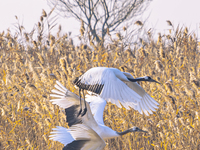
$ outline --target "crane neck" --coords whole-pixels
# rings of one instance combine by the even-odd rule
[[[139,78],[131,79],[133,78],[129,78],[127,79],[132,82],[143,81],[147,81],[143,78]]]
[[[122,132],[117,132],[117,134],[121,136],[133,131],[130,130],[132,129],[128,129]]]

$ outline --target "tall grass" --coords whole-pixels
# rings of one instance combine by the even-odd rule
[[[172,29],[168,35],[160,36],[155,40],[149,35],[149,41],[141,46],[135,45],[133,48],[124,46],[120,38],[112,40],[107,47],[95,46],[91,41],[90,45],[82,44],[75,46],[67,34],[63,36],[56,36],[50,35],[46,37],[39,31],[37,40],[33,40],[32,34],[26,33],[14,36],[8,31],[0,33],[0,137],[0,148],[5,149],[62,149],[63,145],[57,142],[50,141],[48,137],[52,128],[56,126],[62,126],[67,127],[63,110],[49,102],[49,95],[57,79],[65,86],[73,92],[77,93],[72,83],[73,79],[93,67],[100,66],[113,67],[118,68],[123,71],[129,72],[135,77],[148,75],[162,83],[160,85],[153,83],[141,83],[141,85],[153,98],[159,102],[159,109],[153,114],[147,117],[140,114],[136,111],[123,108],[119,109],[114,105],[109,103],[105,108],[104,117],[105,124],[115,130],[122,131],[130,127],[135,126],[148,130],[149,134],[140,134],[142,133],[129,134],[122,137],[106,141],[107,145],[105,149],[131,149],[159,149],[200,149],[199,141],[200,135],[199,101],[200,99],[200,59],[198,43],[195,34],[189,34],[187,28],[183,29]],[[19,37],[25,40],[24,42],[19,42]],[[42,28],[41,21],[38,27]]]

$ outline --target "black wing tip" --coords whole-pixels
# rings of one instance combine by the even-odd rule
[[[90,140],[76,140],[66,145],[63,149],[64,150],[80,150],[86,143],[87,142]]]
[[[70,107],[65,109],[66,121],[67,123],[68,121],[68,125],[69,127],[76,124],[82,123],[82,121],[81,117],[77,117],[78,115],[79,110],[80,106],[78,105],[74,105]]]

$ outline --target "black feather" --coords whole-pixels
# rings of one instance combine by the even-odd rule
[[[104,86],[104,84],[96,84],[90,85],[82,83],[81,82],[81,78],[80,80],[78,76],[73,82],[75,85],[82,89],[87,90],[93,92],[97,94],[100,94]]]
[[[67,119],[68,125],[69,127],[76,124],[82,123],[81,115],[80,117],[77,117],[80,107],[79,105],[74,105],[70,107],[65,109],[66,121]]]
[[[89,141],[90,140],[78,140],[74,141],[70,143],[63,148],[63,150],[80,150],[85,144],[85,143]]]

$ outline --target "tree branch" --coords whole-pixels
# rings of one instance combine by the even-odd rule
[[[143,12],[143,6],[147,3],[144,3],[150,0],[47,0],[50,1],[52,5],[53,4],[59,6],[58,11],[60,7],[60,10],[66,14],[66,16],[73,17],[80,21],[82,20],[85,25],[87,25],[87,29],[91,34],[97,41],[100,41],[98,35],[101,31],[101,37],[103,41],[104,39],[108,28],[110,32],[114,31],[123,23],[129,22],[134,20],[136,18],[133,18],[139,14],[138,12]]]

